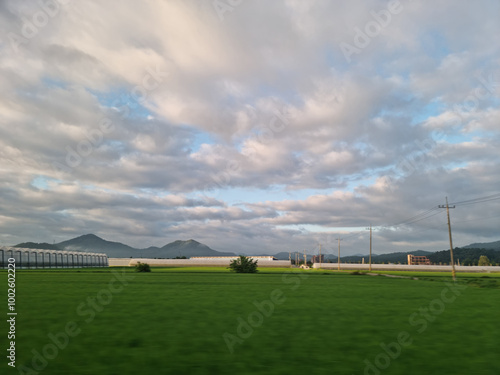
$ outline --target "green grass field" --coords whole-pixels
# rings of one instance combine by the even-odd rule
[[[4,355],[2,374],[141,374],[449,374],[499,375],[498,349],[500,345],[500,275],[459,275],[459,287],[452,285],[448,274],[404,273],[420,279],[416,280],[317,270],[295,273],[285,269],[263,269],[259,274],[233,274],[224,269],[154,268],[152,273],[134,273],[132,269],[117,268],[93,270],[17,270],[16,369],[10,368]],[[1,270],[3,310],[7,311],[7,272]],[[6,318],[1,326],[5,354],[8,347]],[[30,372],[35,366],[42,370]]]

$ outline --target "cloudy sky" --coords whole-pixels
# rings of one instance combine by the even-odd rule
[[[373,253],[420,249],[439,250],[448,248],[446,210],[436,207],[448,201],[461,203],[451,213],[455,246],[500,239],[500,151],[500,44],[500,4],[497,0],[379,1],[160,0],[107,2],[59,0],[29,1],[0,1],[0,245],[10,245],[23,241],[58,242],[89,233],[138,247],[161,246],[175,240],[193,238],[218,250],[252,254],[315,249],[320,241],[324,249],[336,252],[338,236],[342,237],[342,254],[368,253],[368,225],[373,224]],[[482,202],[464,202],[483,197],[493,197]]]

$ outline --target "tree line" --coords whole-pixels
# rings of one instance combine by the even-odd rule
[[[500,250],[487,249],[469,248],[456,248],[453,250],[455,262],[460,262],[461,265],[478,265],[481,256],[485,256],[488,258],[492,265],[500,265]],[[442,250],[444,251],[439,251],[428,256],[431,262],[436,264],[443,263],[450,263],[450,250]]]

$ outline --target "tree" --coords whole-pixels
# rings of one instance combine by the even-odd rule
[[[151,272],[150,265],[146,263],[142,263],[138,262],[135,267],[135,271],[138,272]]]
[[[491,264],[491,263],[487,256],[483,255],[481,255],[479,259],[478,265],[481,266],[490,266]]]
[[[235,259],[230,263],[229,268],[233,271],[239,273],[256,273],[257,271],[257,260],[252,260],[251,258],[241,255],[240,254],[239,258]]]

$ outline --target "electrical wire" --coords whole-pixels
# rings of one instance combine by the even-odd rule
[[[384,227],[395,227],[406,224],[410,224],[424,219],[427,217],[435,216],[434,215],[426,216],[425,215],[429,214],[434,211],[440,208],[438,207],[440,206],[435,206],[423,212],[422,212],[415,215],[400,222],[391,225],[383,226]]]
[[[408,225],[413,224],[437,215],[444,211],[440,210],[443,207],[438,205],[431,208],[415,215],[398,223],[387,226],[383,226],[378,228],[386,228],[397,227],[403,225]],[[500,200],[500,193],[495,194],[483,197],[480,197],[468,200],[451,203],[448,205],[462,206],[488,202],[496,200]],[[432,212],[436,210],[440,211],[436,213]]]
[[[445,212],[441,210],[441,211],[436,212],[431,215],[426,216],[410,222],[406,222],[403,224],[400,225],[406,225],[413,224],[437,215],[444,213]]]
[[[480,203],[487,202],[500,199],[500,193],[499,193],[488,196],[482,197],[481,197],[468,200],[450,203],[449,205],[453,205],[457,206],[475,204]]]
[[[500,217],[500,215],[496,215],[498,216],[486,217],[487,218],[474,219],[459,221],[454,221],[453,223],[454,225],[457,224],[468,222],[477,221],[488,220],[488,219]]]
[[[430,218],[436,216],[445,212],[442,205],[438,205],[431,208],[421,212],[404,220],[394,224],[385,226],[373,227],[378,229],[391,228],[395,228],[405,225],[403,226],[414,224]],[[491,195],[462,201],[460,201],[447,204],[450,206],[464,206],[488,202],[498,200],[500,200],[500,193]],[[346,236],[341,237],[344,241],[356,236],[362,233],[366,233],[366,230],[361,230],[363,231],[354,232]],[[484,220],[492,218],[500,217],[500,215],[487,218],[469,220],[454,222],[454,224],[457,224],[466,222]],[[436,229],[434,227],[415,232],[417,233],[429,230]],[[313,250],[314,251],[317,246],[315,246]]]

